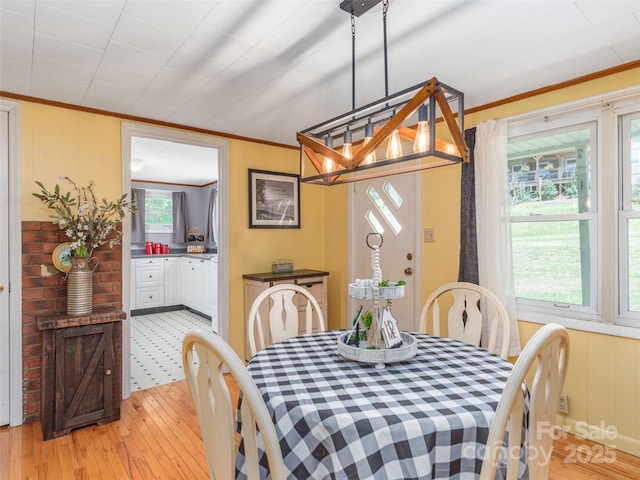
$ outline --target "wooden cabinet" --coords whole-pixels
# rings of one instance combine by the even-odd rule
[[[121,370],[122,344],[122,322],[126,317],[125,313],[115,308],[95,309],[93,313],[85,316],[70,316],[65,314],[37,316],[37,321],[42,337],[41,418],[44,440],[68,434],[73,429],[92,424],[103,424],[120,419],[120,410],[122,375]]]
[[[247,274],[243,275],[245,287],[245,332],[249,332],[246,324],[249,311],[254,301],[260,293],[272,286],[286,283],[299,285],[307,289],[318,302],[326,323],[327,319],[327,282],[328,272],[312,270],[294,270],[293,272],[285,273],[265,273]],[[307,303],[302,299],[299,305],[299,314],[301,319],[304,319],[304,309]],[[264,302],[260,311],[261,318],[267,318],[268,314],[268,307]],[[248,337],[246,334],[245,350],[247,357],[249,350]],[[313,328],[316,332],[318,327],[316,318],[314,318]],[[300,321],[301,331],[304,331],[304,322]]]

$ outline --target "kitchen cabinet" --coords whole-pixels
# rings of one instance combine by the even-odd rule
[[[179,257],[164,257],[164,306],[170,306],[179,305],[182,303],[180,286],[180,270]]]
[[[164,293],[165,289],[164,262],[162,258],[145,258],[141,259],[135,259],[135,304],[137,309],[160,307],[165,305]]]
[[[186,290],[183,299],[183,303],[190,308],[206,315],[211,316],[216,302],[217,292],[217,269],[214,272],[212,259],[202,259],[186,257],[186,263],[185,276],[183,277]],[[217,261],[214,265],[217,267]],[[212,274],[215,273],[215,278]]]
[[[247,274],[243,275],[245,291],[245,332],[248,332],[246,324],[249,311],[255,300],[264,290],[278,284],[295,284],[306,288],[316,300],[319,305],[326,323],[327,321],[327,284],[328,272],[303,269],[285,273],[273,273],[269,272],[263,273]],[[299,298],[300,303],[298,304],[300,322],[299,322],[301,334],[304,332],[304,319],[306,303],[305,299]],[[264,301],[259,312],[263,319],[268,317],[268,304]],[[317,317],[313,319],[313,331],[318,331]],[[248,337],[249,336],[245,335],[246,344],[245,351],[248,355],[249,350]]]
[[[188,257],[184,259],[183,280],[183,304],[192,309],[202,312],[203,308],[202,303],[202,293],[204,289],[202,283],[203,277],[202,273],[203,267],[201,263],[201,260]]]
[[[213,321],[217,311],[217,257],[208,257],[179,256],[163,257],[159,256],[132,259],[131,276],[131,311],[155,308],[174,307],[179,308],[183,305],[204,315],[212,317],[215,332],[217,329],[217,318]]]
[[[103,424],[120,419],[121,386],[122,380],[121,366],[122,348],[121,340],[122,336],[121,322],[127,317],[125,313],[114,308],[95,309],[90,315],[72,316],[64,314],[42,315],[37,316],[37,323],[42,336],[41,419],[44,440],[66,435],[73,429],[92,424]]]

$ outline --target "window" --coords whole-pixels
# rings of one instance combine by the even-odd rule
[[[608,103],[605,108],[594,106],[560,112],[509,124],[508,162],[514,281],[519,313],[525,312],[523,319],[547,321],[560,317],[578,320],[640,327],[640,112],[637,99]]]
[[[621,176],[619,224],[620,228],[620,268],[621,284],[619,300],[623,317],[630,317],[640,312],[640,113],[634,113],[620,117],[621,165],[622,174]]]
[[[164,190],[153,190],[147,189],[145,197],[145,232],[152,233],[169,233],[173,231],[172,192]]]

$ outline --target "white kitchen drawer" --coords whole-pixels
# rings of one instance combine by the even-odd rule
[[[164,306],[164,286],[159,288],[137,288],[136,293],[136,308],[140,309]]]
[[[135,259],[135,265],[138,266],[151,266],[153,265],[158,266],[162,266],[164,263],[164,258],[166,257],[158,258],[154,258],[151,257],[147,258],[139,258]]]
[[[136,288],[159,287],[164,288],[164,265],[162,264],[158,266],[154,265],[148,266],[136,266]]]

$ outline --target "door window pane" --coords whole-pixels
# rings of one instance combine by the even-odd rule
[[[381,235],[384,233],[384,228],[374,213],[370,210],[369,209],[365,215],[365,217],[367,221],[373,230],[373,232],[377,233]]]
[[[375,188],[370,186],[367,190],[367,193],[371,200],[388,224],[395,235],[398,235],[402,229],[402,226],[395,216],[393,214],[387,205],[378,193]]]
[[[398,191],[394,187],[389,181],[384,183],[383,188],[384,190],[395,205],[399,209],[402,205],[403,201],[402,197]]]

